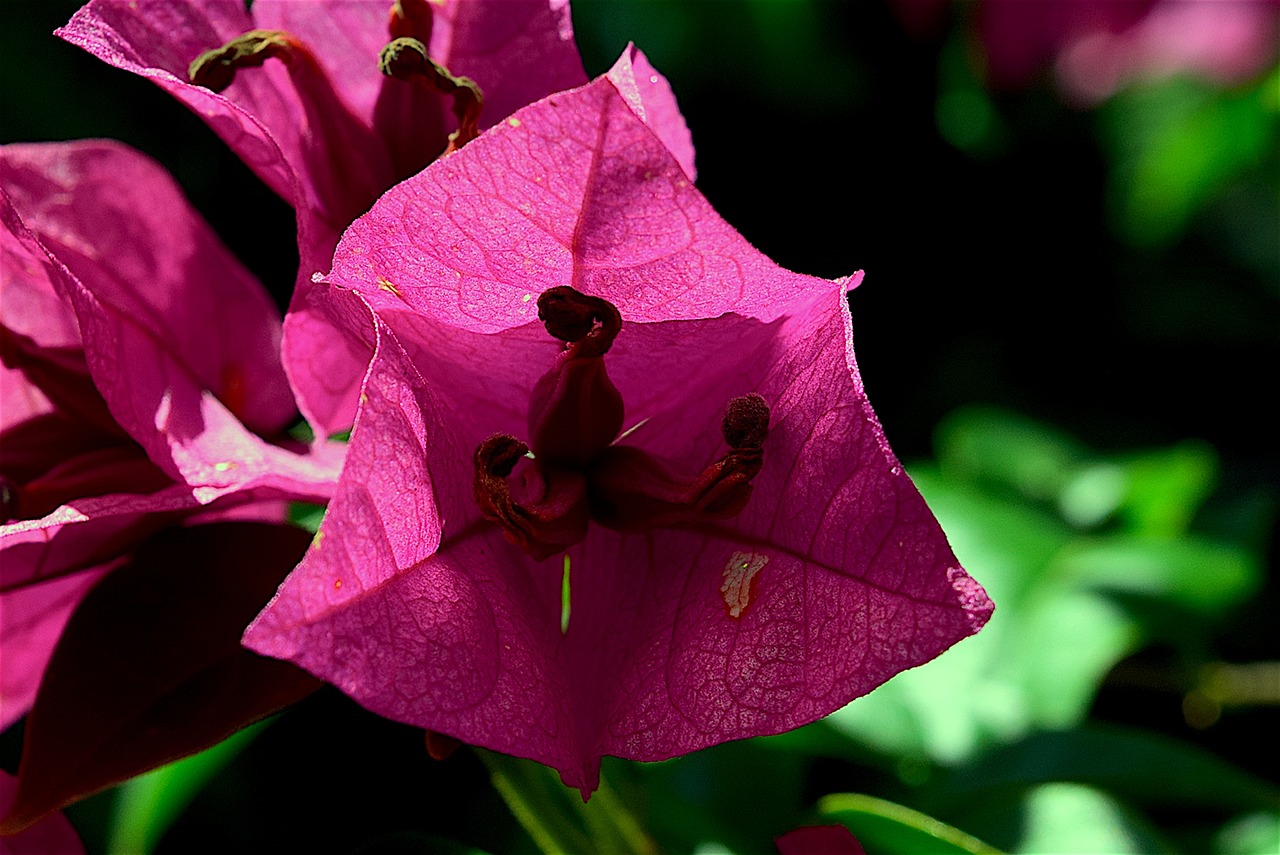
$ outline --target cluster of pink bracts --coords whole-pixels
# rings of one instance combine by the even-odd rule
[[[150,78],[194,109],[297,214],[301,270],[283,323],[260,284],[224,248],[163,171],[140,153],[104,140],[0,148],[3,284],[0,464],[0,727],[29,714],[16,803],[1,828],[11,834],[86,793],[211,744],[328,681],[374,712],[464,741],[547,763],[586,795],[596,787],[603,754],[655,761],[728,740],[788,730],[821,717],[981,628],[993,606],[956,561],[941,530],[886,443],[857,376],[846,295],[862,275],[832,282],[779,269],[726,224],[694,187],[693,146],[668,84],[633,48],[603,77],[585,79],[564,0],[322,2],[93,0],[59,34],[110,63]],[[576,333],[558,342],[538,320],[543,294],[566,286],[613,309],[622,328],[590,365],[574,361]],[[480,495],[477,449],[496,436],[528,439],[537,454],[484,470],[506,514]],[[596,419],[603,382],[622,407],[576,460],[577,420]],[[286,524],[288,502],[329,502],[315,539]],[[531,552],[519,533],[559,532],[568,513],[576,516],[564,542]],[[749,401],[748,428],[721,426],[728,401]],[[304,445],[289,434],[300,413],[319,439]],[[409,60],[383,52],[394,38]],[[350,429],[349,444],[324,439]]]

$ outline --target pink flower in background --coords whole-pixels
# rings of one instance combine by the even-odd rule
[[[1201,77],[1223,87],[1247,81],[1266,71],[1275,62],[1280,36],[1280,0],[1164,0],[1155,4],[1138,23],[1122,30],[1098,29],[1085,31],[1064,42],[1058,52],[1054,66],[1057,82],[1071,100],[1087,104],[1100,102],[1130,83],[1161,79],[1183,73]]]
[[[336,338],[310,304],[311,274],[328,270],[339,234],[387,188],[421,169],[445,150],[450,129],[462,121],[481,131],[529,102],[587,81],[574,43],[567,0],[452,0],[439,4],[422,0],[256,0],[247,12],[243,0],[95,0],[80,10],[58,34],[110,63],[152,79],[197,112],[261,178],[297,210],[301,262],[298,287],[286,324],[286,362],[304,414],[322,435],[349,427],[355,411],[356,393],[368,355],[332,346]],[[440,69],[423,63],[393,63],[404,80],[379,73],[379,54],[394,37],[415,39]],[[475,99],[471,80],[483,95],[483,109]]]
[[[322,445],[307,453],[279,445],[297,413],[279,357],[280,317],[264,290],[220,243],[159,165],[119,143],[87,141],[6,146],[0,149],[0,250],[3,254],[0,311],[0,490],[3,500],[0,540],[0,729],[26,714],[38,695],[47,663],[69,617],[89,589],[165,527],[233,518],[283,522],[284,500],[325,500],[336,483],[342,448]]]
[[[1135,82],[1186,73],[1203,77],[1223,87],[1246,81],[1263,72],[1274,62],[1280,35],[1280,0],[1017,0],[982,0],[976,7],[976,30],[991,83],[1000,88],[1023,88],[1050,68],[1067,99],[1085,105],[1103,101],[1125,86]],[[946,12],[947,0],[892,0],[902,20],[914,33],[935,33]]]
[[[800,827],[777,838],[775,842],[779,855],[867,855],[865,850],[851,832],[843,826],[837,825]]]
[[[630,50],[606,77],[532,105],[384,196],[344,234],[316,303],[372,353],[346,467],[322,529],[307,556],[244,636],[250,649],[295,662],[378,713],[472,743],[545,762],[586,795],[596,787],[602,754],[655,761],[732,739],[783,731],[815,720],[980,629],[993,609],[982,588],[959,567],[937,523],[885,442],[855,369],[846,293],[862,276],[834,282],[782,271],[721,220],[692,185],[692,149],[668,87],[638,53]]]

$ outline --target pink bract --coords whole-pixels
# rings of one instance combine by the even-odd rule
[[[781,732],[813,721],[980,629],[993,609],[981,587],[960,568],[941,530],[888,446],[863,392],[854,357],[846,294],[862,274],[834,282],[784,271],[749,246],[694,188],[666,109],[648,109],[640,55],[629,51],[610,74],[532,105],[389,192],[345,233],[318,299],[332,323],[372,352],[344,474],[312,550],[244,636],[249,648],[297,663],[382,715],[552,766],[585,795],[596,787],[602,754],[657,761],[731,739]],[[530,392],[562,348],[536,320],[537,296],[563,284],[609,301],[621,312],[623,327],[607,357],[609,374],[626,403],[625,439],[678,469],[696,473],[725,450],[719,427],[729,398],[759,392],[772,408],[764,462],[745,510],[720,524],[625,535],[592,523],[584,540],[546,561],[534,561],[481,516],[472,492],[475,448],[493,433],[525,434]],[[572,587],[567,624],[562,624],[562,580],[567,567]]]
[[[265,292],[189,207],[176,185],[158,165],[119,143],[90,142],[17,145],[0,148],[0,251],[3,255],[0,398],[0,477],[5,492],[0,530],[0,640],[6,650],[0,675],[0,729],[23,715],[30,706],[46,662],[70,612],[100,575],[160,528],[186,520],[224,515],[280,520],[284,499],[322,500],[330,494],[340,466],[341,448],[325,445],[306,455],[274,444],[297,413],[279,358],[280,318]]]
[[[58,813],[49,816],[26,830],[15,835],[0,837],[0,855],[83,855],[85,849],[76,832],[64,815]],[[7,814],[17,792],[17,778],[0,771],[0,816]]]
[[[393,8],[412,22],[404,25],[426,43],[430,57],[454,74],[474,78],[484,95],[481,129],[547,94],[586,82],[574,42],[567,0],[450,0],[444,3],[402,0],[257,0],[247,12],[243,0],[92,0],[58,34],[114,65],[150,78],[202,116],[260,178],[296,208],[301,262],[297,290],[286,323],[286,362],[304,414],[321,435],[349,428],[356,408],[356,392],[369,354],[333,347],[334,334],[312,303],[311,275],[329,270],[332,252],[343,229],[392,184],[418,171],[443,150],[448,130],[455,125],[448,99],[379,74],[379,52],[392,38],[387,21]],[[188,67],[195,58],[252,30],[288,32],[316,62],[272,60],[259,68],[243,68],[222,93],[189,82]]]

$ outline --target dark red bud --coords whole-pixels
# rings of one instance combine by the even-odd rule
[[[425,733],[425,744],[429,755],[433,760],[442,761],[451,756],[463,743],[457,738],[433,731],[428,729]]]

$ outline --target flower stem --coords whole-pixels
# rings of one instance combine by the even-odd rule
[[[544,855],[583,854],[614,855],[656,855],[659,849],[602,774],[599,788],[588,802],[582,803],[577,791],[564,787],[554,770],[537,763],[480,749],[475,749],[491,773],[494,786],[516,818]]]

